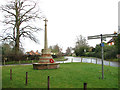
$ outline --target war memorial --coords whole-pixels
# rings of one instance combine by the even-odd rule
[[[45,20],[45,31],[44,44],[44,49],[42,49],[42,54],[38,62],[39,63],[33,63],[33,69],[39,69],[37,70],[42,69],[55,69],[59,68],[59,63],[55,63],[51,55],[51,51],[48,47],[47,36],[47,21],[49,20],[45,19],[44,22]]]

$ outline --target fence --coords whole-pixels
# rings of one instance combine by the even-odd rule
[[[79,62],[84,63],[82,62],[87,63],[102,64],[101,63],[101,59],[97,58],[82,58],[82,57],[78,60],[74,60],[72,57],[71,60],[69,58],[68,61],[62,61],[62,63],[64,63],[69,62],[67,63]],[[104,65],[106,65],[110,66],[111,65],[111,61],[104,61]]]

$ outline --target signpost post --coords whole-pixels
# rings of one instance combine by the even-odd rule
[[[100,43],[101,47],[101,51],[102,61],[102,79],[104,79],[104,67],[103,62],[104,58],[104,54],[103,51],[104,53],[103,49],[104,45],[103,40],[104,38],[108,38],[117,36],[117,32],[116,34],[107,34],[101,35],[103,34],[92,36],[88,36],[88,40],[93,39],[101,39],[101,45]]]

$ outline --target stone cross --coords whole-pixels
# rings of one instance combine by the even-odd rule
[[[45,38],[44,45],[44,49],[48,49],[47,38],[47,21],[49,20],[45,19],[44,22],[45,20]]]

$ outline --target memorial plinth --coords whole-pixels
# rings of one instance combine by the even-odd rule
[[[39,63],[33,63],[33,69],[38,69],[36,70],[45,69],[55,69],[59,68],[59,63],[54,63],[54,61],[51,55],[51,51],[52,50],[48,49],[47,38],[47,21],[45,18],[44,22],[45,20],[45,38],[44,45],[44,49],[42,49],[42,54],[38,62]]]
[[[33,66],[33,68],[38,70],[43,69],[55,69],[59,68],[59,64],[57,63],[34,63]]]

